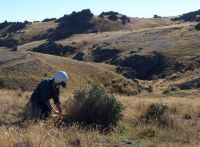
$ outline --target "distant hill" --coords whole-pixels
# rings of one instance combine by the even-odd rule
[[[62,62],[68,62],[68,60],[84,65],[87,62],[94,62],[94,64],[98,63],[102,63],[105,65],[112,66],[112,71],[116,74],[122,76],[126,79],[135,80],[153,80],[166,78],[177,72],[184,74],[190,71],[198,70],[200,66],[199,57],[200,53],[199,48],[200,41],[199,40],[198,22],[184,21],[171,21],[171,18],[155,17],[157,18],[139,18],[129,17],[123,14],[111,11],[107,12],[103,12],[98,16],[94,16],[89,9],[78,12],[73,12],[72,14],[66,15],[58,19],[46,19],[41,22],[33,22],[13,23],[5,22],[1,24],[0,35],[0,47],[6,50],[13,50],[21,53],[33,52],[37,52],[45,54],[56,55],[57,57],[52,56],[52,60],[62,58]],[[68,58],[65,61],[62,57]],[[55,66],[62,63],[57,60],[59,62]],[[43,55],[44,58],[49,55]],[[79,67],[76,66],[78,72]],[[79,59],[79,62],[74,61]],[[36,54],[32,53],[31,56]],[[49,60],[44,62],[50,62]]]
[[[46,19],[41,22],[31,22],[31,23],[26,21],[24,22],[8,22],[6,21],[0,24],[0,33],[1,37],[6,38],[15,38],[19,44],[26,42],[44,39],[55,40],[66,38],[74,34],[90,33],[93,32],[106,31],[121,30],[123,25],[126,25],[126,23],[130,23],[130,18],[124,15],[119,14],[121,19],[117,20],[113,20],[110,18],[116,16],[114,15],[106,15],[109,17],[107,18],[106,18],[102,15],[98,17],[94,16],[89,9],[88,9],[77,12],[72,12],[72,14],[66,15],[58,19]],[[44,32],[36,32],[32,34],[31,38],[27,38],[26,35],[27,31],[29,31],[33,26],[35,30],[36,29],[40,29],[40,27],[45,28]],[[17,36],[25,36],[25,37],[18,39]],[[109,14],[110,13],[106,13],[104,14]]]
[[[177,20],[192,21],[200,21],[200,8],[199,10],[187,13],[184,14],[179,17],[176,17],[171,20],[177,21]]]
[[[169,25],[170,23],[169,19],[146,19],[132,18],[122,14],[115,12],[109,11],[111,12],[103,12],[98,16],[94,16],[90,10],[86,9],[79,12],[72,12],[72,14],[66,15],[58,19],[53,18],[51,19],[45,19],[41,22],[27,22],[29,21],[21,22],[6,22],[0,23],[0,39],[7,39],[11,40],[11,39],[15,41],[17,45],[21,45],[29,42],[42,40],[47,39],[53,41],[63,39],[71,36],[74,34],[78,34],[93,33],[113,31],[126,30],[132,30],[144,28],[149,28],[161,26]]]

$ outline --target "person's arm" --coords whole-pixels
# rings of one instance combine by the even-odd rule
[[[62,110],[60,106],[60,103],[56,103],[58,104],[55,104],[59,114],[62,114]]]
[[[60,93],[59,89],[56,90],[58,91],[56,91],[54,96],[53,99],[55,105],[60,115],[61,113],[62,115],[62,109],[61,109],[59,97]]]

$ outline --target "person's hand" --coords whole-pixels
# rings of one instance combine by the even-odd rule
[[[58,115],[62,115],[64,113],[61,111],[56,111],[57,116]]]
[[[61,111],[58,112],[60,116],[61,115],[64,113]]]
[[[60,112],[54,109],[53,108],[54,113],[58,115],[60,114]]]

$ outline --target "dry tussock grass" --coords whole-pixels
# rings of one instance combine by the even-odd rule
[[[140,116],[146,112],[148,106],[153,103],[161,103],[166,104],[169,108],[171,113],[175,115],[182,116],[186,115],[190,115],[194,117],[199,117],[200,109],[200,102],[198,97],[191,97],[193,98],[186,97],[182,97],[176,96],[178,97],[172,97],[168,96],[162,97],[156,96],[152,98],[148,98],[148,95],[144,96],[140,95],[142,96],[125,97],[125,96],[119,98],[126,107],[125,115],[127,116],[126,119],[129,119],[130,116],[135,117]]]
[[[102,143],[107,140],[106,136],[102,134],[95,130],[92,130],[88,131],[83,129],[79,129],[79,126],[74,125],[69,128],[56,128],[53,126],[49,124],[44,123],[40,123],[38,124],[33,124],[29,125],[29,127],[25,129],[23,129],[16,127],[0,127],[0,129],[2,133],[0,137],[0,146],[11,146],[17,143],[24,142],[28,142],[34,145],[35,146],[44,146],[48,147],[63,146],[67,146],[75,144],[80,144],[78,143],[79,141],[82,146],[88,146],[95,145],[95,143],[99,142],[99,144]]]
[[[123,122],[111,132],[104,134],[95,129],[84,129],[79,124],[75,124],[65,127],[56,127],[52,121],[35,123],[31,122],[26,122],[19,124],[11,123],[18,120],[18,115],[26,104],[31,93],[27,92],[6,90],[0,90],[0,146],[7,146],[20,145],[24,144],[29,145],[46,147],[63,146],[77,146],[81,144],[81,146],[117,146],[123,141],[132,141],[138,145],[145,146],[200,146],[200,134],[200,120],[199,111],[200,105],[199,98],[182,98],[178,97],[158,98],[144,98],[147,96],[119,97],[119,99],[126,107],[124,113],[125,117]],[[170,114],[175,122],[173,126],[167,127],[163,127],[153,124],[135,123],[139,117],[146,113],[148,106],[153,103],[163,103],[169,107]],[[186,114],[192,117],[192,119],[186,119],[184,118]]]
[[[47,147],[64,146],[68,146],[72,145],[81,144],[81,146],[91,146],[97,144],[97,142],[100,144],[106,142],[107,138],[105,135],[103,135],[97,131],[96,130],[92,130],[88,131],[83,129],[79,129],[79,126],[75,125],[74,125],[69,128],[56,128],[50,124],[42,123],[42,122],[38,124],[30,124],[28,128],[24,129],[13,127],[0,127],[0,129],[2,133],[0,137],[0,146],[11,146],[17,143],[28,142],[33,145],[36,146]]]
[[[200,119],[199,115],[200,109],[200,102],[198,97],[189,98],[185,97],[174,97],[152,98],[144,98],[147,96],[141,96],[140,98],[136,97],[121,97],[120,99],[126,107],[126,111],[124,112],[126,121],[136,127],[138,137],[143,140],[148,144],[148,142],[154,143],[156,145],[162,146],[162,144],[172,146],[189,146],[193,143],[193,146],[198,146],[200,142],[199,141],[200,137],[199,132],[200,134]],[[173,121],[173,125],[166,127],[159,126],[157,123],[147,124],[143,124],[140,120],[141,116],[144,116],[148,112],[148,108],[152,103],[159,104],[165,104],[169,109],[169,114]]]
[[[0,90],[0,133],[1,131],[0,138],[0,146],[7,146],[9,147],[14,145],[39,146],[44,147],[67,146],[76,146],[80,144],[82,146],[91,146],[102,145],[107,143],[112,145],[112,136],[116,136],[115,132],[112,132],[106,135],[101,133],[96,129],[86,129],[82,128],[79,124],[74,124],[67,127],[56,127],[52,121],[54,121],[53,119],[48,121],[42,122],[37,122],[37,123],[29,121],[25,122],[19,122],[18,114],[23,111],[24,107],[28,101],[28,97],[30,96],[30,92],[14,91],[4,90]],[[109,137],[111,139],[108,139],[108,135]]]

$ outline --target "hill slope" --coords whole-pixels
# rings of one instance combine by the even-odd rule
[[[113,67],[108,65],[82,62],[60,57],[35,53],[24,53],[12,51],[4,50],[6,49],[1,50],[1,56],[0,79],[0,83],[1,87],[9,88],[13,88],[17,89],[20,88],[23,90],[33,90],[38,83],[45,77],[51,77],[56,71],[60,70],[64,70],[69,73],[70,81],[67,90],[70,94],[75,90],[86,88],[88,88],[93,84],[106,88],[110,92],[126,94],[137,94],[142,88],[138,84],[126,79],[123,77],[114,73],[113,71]]]
[[[52,54],[60,56],[64,56],[78,60],[97,62],[101,62],[114,65],[118,67],[117,70],[122,73],[128,78],[151,79],[154,77],[160,77],[164,76],[169,75],[175,72],[184,72],[193,69],[198,68],[199,52],[199,31],[193,27],[197,24],[192,22],[193,23],[183,23],[176,25],[146,29],[142,29],[135,31],[119,31],[99,33],[80,34],[74,35],[65,39],[54,42],[50,42],[44,41],[43,43],[39,42],[33,42],[31,47],[30,43],[17,47],[21,50],[28,49],[34,51],[48,54]],[[194,51],[197,54],[193,54]],[[177,56],[179,57],[177,60]]]

